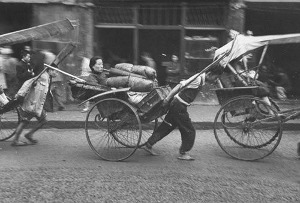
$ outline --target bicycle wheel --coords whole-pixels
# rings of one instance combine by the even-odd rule
[[[140,120],[135,110],[131,105],[124,101],[119,99],[113,98],[107,98],[109,99],[104,99],[96,103],[89,111],[86,118],[85,126],[86,136],[89,144],[93,151],[101,158],[108,161],[120,161],[124,160],[128,158],[135,152],[138,147],[141,140],[142,132],[142,128]]]
[[[4,141],[10,139],[14,135],[16,127],[17,127],[20,121],[20,117],[19,112],[17,108],[15,108],[11,110],[4,113],[0,114],[0,141]]]
[[[217,113],[214,122],[214,132],[216,140],[223,151],[232,157],[241,160],[253,161],[261,159],[271,154],[277,148],[282,136],[282,123],[280,117],[278,117],[277,112],[273,107],[269,107],[261,100],[252,96],[243,96],[234,98],[223,105]],[[266,111],[271,112],[266,116]],[[266,109],[269,108],[269,111]]]

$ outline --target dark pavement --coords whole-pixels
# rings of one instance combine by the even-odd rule
[[[84,128],[84,125],[87,113],[81,113],[81,109],[84,107],[78,105],[79,103],[66,104],[66,109],[63,111],[48,112],[48,123],[43,127],[46,128],[71,129]],[[215,116],[217,112],[220,108],[220,106],[216,100],[206,101],[200,101],[198,98],[188,109],[189,113],[194,125],[197,130],[201,130],[212,129]],[[300,108],[300,100],[296,100],[278,101],[277,102],[281,110],[285,110],[295,108]],[[295,119],[288,122],[284,124],[284,130],[300,130],[300,119]],[[33,125],[36,121],[34,119],[32,123]]]

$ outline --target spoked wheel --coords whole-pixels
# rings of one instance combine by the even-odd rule
[[[155,119],[155,120],[149,123],[142,123],[142,134],[141,141],[139,145],[139,147],[141,147],[145,145],[148,139],[153,133],[153,131],[157,128],[158,124],[158,119]]]
[[[136,150],[139,146],[141,140],[142,132],[142,128],[140,119],[135,110],[131,105],[124,101],[119,99],[113,98],[104,99],[96,103],[90,110],[87,115],[85,125],[86,136],[89,144],[93,151],[101,158],[105,160],[112,161],[121,161],[126,159],[132,155]]]
[[[20,121],[20,117],[19,112],[17,108],[15,108],[2,114],[0,112],[0,141],[4,141],[9,139],[14,136],[15,132],[15,130],[17,127]]]
[[[250,96],[241,96],[233,99],[224,104],[217,113],[214,123],[214,133],[217,141],[222,150],[232,157],[242,160],[252,161],[264,158],[272,153],[276,148],[280,142],[282,135],[282,125],[281,118],[279,117],[275,108],[271,106],[271,108],[266,105],[261,99]]]

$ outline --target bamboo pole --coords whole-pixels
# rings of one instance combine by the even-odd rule
[[[46,68],[41,72],[39,76],[49,68],[57,71],[71,77],[80,81],[81,82],[86,82],[86,81],[80,78],[66,72],[54,67],[47,64],[44,64],[44,66],[48,67]]]

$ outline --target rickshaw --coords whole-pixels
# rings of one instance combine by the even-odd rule
[[[72,88],[73,97],[85,100],[79,105],[82,105],[87,102],[93,102],[93,105],[87,113],[85,124],[85,132],[88,143],[95,154],[104,160],[111,161],[121,161],[126,159],[133,155],[137,149],[143,147],[148,139],[156,128],[158,123],[158,119],[163,119],[163,116],[167,113],[168,109],[163,108],[161,104],[170,92],[171,88],[167,86],[154,87],[151,91],[147,92],[145,97],[137,103],[133,103],[127,94],[134,90],[130,87],[116,89],[105,86],[92,84],[85,82],[81,82],[71,79],[70,84]],[[217,59],[207,66],[201,72],[196,74],[189,78],[186,84],[183,88],[187,86],[201,74],[209,70],[220,62],[223,58],[229,54],[230,50],[228,50]],[[130,77],[131,73],[127,75]]]
[[[300,108],[281,111],[279,106],[269,97],[271,105],[267,103],[257,96],[257,92],[259,87],[254,85],[241,76],[259,72],[268,47],[280,44],[300,43],[300,34],[287,34],[285,35],[251,36],[238,35],[234,41],[232,41],[215,51],[215,58],[230,49],[232,49],[228,56],[221,60],[220,64],[224,67],[228,67],[238,80],[243,84],[239,87],[221,88],[215,89],[221,107],[216,114],[214,122],[214,134],[217,141],[222,150],[231,157],[241,160],[249,161],[253,161],[261,159],[271,154],[276,149],[280,142],[282,137],[282,124],[292,119],[298,118],[300,114]],[[256,66],[243,71],[239,73],[230,63],[231,61],[240,59],[260,48],[263,48],[259,62]]]

